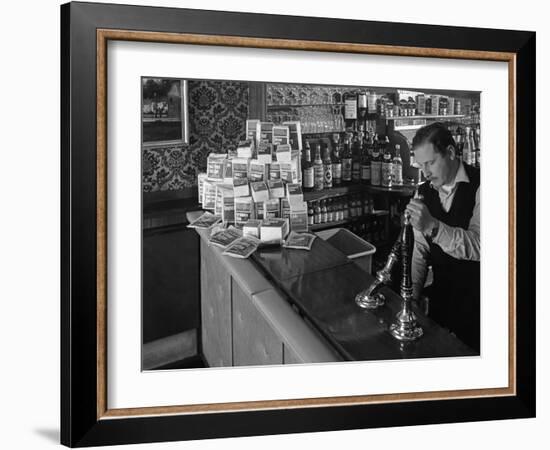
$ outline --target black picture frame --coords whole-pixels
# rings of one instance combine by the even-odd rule
[[[535,417],[535,152],[535,63],[536,36],[534,32],[333,19],[86,3],[70,3],[61,6],[61,282],[61,444],[73,447],[321,431]],[[454,399],[259,410],[128,417],[124,418],[103,417],[98,409],[98,383],[103,369],[98,366],[98,347],[104,337],[98,334],[98,318],[105,312],[98,309],[98,202],[97,103],[98,86],[96,76],[99,29],[209,35],[406,47],[430,49],[513,53],[515,62],[514,98],[516,110],[514,137],[516,210],[515,219],[516,250],[514,261],[516,273],[515,298],[516,360],[513,374],[516,382],[514,395]]]

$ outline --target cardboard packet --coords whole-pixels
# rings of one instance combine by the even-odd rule
[[[227,247],[237,239],[242,237],[242,232],[235,227],[231,226],[231,227],[216,232],[211,235],[209,239],[209,243],[215,246],[220,247],[225,249]]]
[[[260,240],[252,236],[243,236],[235,241],[224,250],[223,255],[244,259],[249,257],[258,247]]]
[[[283,247],[292,249],[296,249],[311,250],[313,242],[317,236],[313,234],[307,233],[298,233],[292,230],[283,243]]]
[[[208,229],[215,225],[221,221],[221,217],[213,214],[210,212],[206,211],[198,218],[186,226],[189,228],[202,229]]]

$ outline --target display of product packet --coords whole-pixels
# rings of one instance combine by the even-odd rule
[[[246,122],[246,139],[254,142],[256,149],[258,149],[258,144],[260,143],[261,129],[261,124],[260,120],[254,119],[248,119]]]
[[[268,180],[267,184],[269,191],[269,198],[272,199],[277,199],[281,198],[285,196],[285,188],[284,183],[280,180]]]
[[[215,187],[216,191],[215,200],[214,214],[222,216],[223,197],[228,195],[229,191],[232,198],[233,196],[233,189],[232,185],[228,185],[217,183]]]
[[[298,233],[292,230],[283,243],[283,247],[293,249],[311,250],[313,242],[317,236],[313,234],[309,233]]]
[[[276,162],[272,162],[269,167],[269,180],[273,181],[282,179],[281,178],[281,169],[280,164]]]
[[[235,180],[234,178],[233,183],[233,187],[234,197],[246,197],[250,196],[250,191],[249,184],[247,179],[239,179]]]
[[[281,144],[290,144],[290,132],[289,127],[285,126],[274,125],[272,131],[272,141],[273,145],[278,146]]]
[[[237,150],[237,154],[238,158],[252,158],[254,155],[254,141],[250,139],[246,139],[248,140],[241,141],[238,143]]]
[[[272,157],[273,150],[273,146],[272,144],[263,142],[258,145],[257,149],[257,153],[256,157],[258,161],[266,164],[270,164],[273,160],[273,155]]]
[[[217,183],[209,180],[205,180],[203,184],[202,207],[207,210],[215,210],[216,192],[216,187]]]
[[[270,219],[263,219],[260,229],[260,233],[261,241],[270,243],[275,242],[282,242],[285,238],[289,231],[288,226],[288,220],[280,218],[274,218]]]
[[[234,200],[235,213],[234,214],[235,226],[242,228],[243,225],[251,219],[254,218],[254,203],[252,197],[236,197]]]
[[[225,249],[227,247],[237,239],[242,237],[242,232],[236,228],[231,225],[229,228],[218,231],[212,234],[209,239],[209,243],[215,246],[217,246]]]
[[[290,209],[290,205],[287,199],[285,198],[281,198],[280,201],[280,217],[283,218],[290,218],[290,214],[291,210]]]
[[[228,156],[224,153],[210,153],[207,158],[207,179],[214,181],[223,181],[224,177],[225,163]]]
[[[292,150],[290,145],[288,144],[280,144],[276,146],[276,152],[275,150],[276,158],[277,162],[290,162],[292,159]]]
[[[197,175],[198,193],[198,203],[202,205],[203,199],[203,190],[204,182],[207,178],[207,174],[205,173],[200,173]]]
[[[256,219],[263,219],[264,217],[264,202],[262,201],[260,202],[256,202],[254,203],[255,207],[255,215],[254,215]]]
[[[250,187],[253,198],[255,202],[261,202],[265,201],[269,199],[269,192],[268,187],[266,182],[262,181],[258,182],[254,182],[250,183]]]
[[[232,185],[227,185],[218,185],[217,190],[220,195],[219,204],[222,220],[225,223],[234,223],[234,190]]]
[[[226,248],[222,254],[228,256],[239,258],[247,258],[256,251],[259,245],[260,240],[252,236],[243,236],[235,241]]]
[[[298,183],[298,170],[297,161],[293,160],[289,162],[279,162],[281,174],[280,179],[288,183]]]
[[[235,158],[231,160],[232,162],[232,173],[233,181],[238,180],[242,180],[244,179],[248,181],[249,159],[245,158]]]
[[[272,144],[272,140],[274,123],[272,122],[261,122],[261,128],[260,143],[265,143]]]
[[[290,132],[290,143],[293,149],[302,150],[302,138],[301,125],[300,121],[285,121],[282,125],[288,127]]]
[[[243,225],[242,231],[242,235],[245,236],[252,236],[259,239],[260,237],[260,229],[262,222],[262,220],[255,219],[251,219]]]
[[[291,210],[290,211],[289,220],[290,226],[290,230],[296,232],[308,232],[308,224],[307,203],[303,202],[300,204],[296,203],[290,206]]]
[[[263,202],[263,218],[267,219],[272,218],[278,218],[281,216],[280,213],[280,202],[278,198],[274,198],[276,199],[270,199]]]
[[[298,207],[301,209],[303,201],[303,192],[301,184],[297,183],[287,183],[286,188],[287,193],[286,197],[290,205],[291,209],[297,209]]]
[[[268,167],[265,163],[261,162],[256,159],[252,159],[254,160],[250,160],[248,172],[248,178],[250,182],[267,181],[268,177]]]
[[[186,226],[189,228],[204,229],[208,229],[215,225],[221,221],[221,216],[215,215],[210,212],[206,211],[198,218]]]
[[[231,184],[233,180],[232,169],[232,159],[228,158],[225,160],[224,169],[224,184]]]

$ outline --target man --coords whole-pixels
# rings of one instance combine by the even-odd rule
[[[424,286],[428,261],[432,264],[434,279],[428,295],[430,299],[430,316],[441,325],[450,329],[460,340],[479,352],[480,344],[480,197],[479,189],[480,179],[479,170],[463,163],[457,157],[456,144],[450,132],[440,123],[434,123],[418,130],[412,143],[415,158],[427,180],[419,189],[420,199],[412,199],[407,207],[415,233],[412,270],[414,297],[418,299]]]

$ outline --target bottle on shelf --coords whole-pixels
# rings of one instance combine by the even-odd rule
[[[393,183],[397,185],[403,185],[403,164],[401,156],[400,145],[396,143],[395,148],[395,153],[393,159]]]
[[[381,185],[387,187],[391,187],[393,183],[393,157],[390,146],[389,139],[386,135],[383,146],[383,158],[381,170]]]
[[[373,150],[371,162],[371,184],[375,186],[380,186],[381,182],[381,164],[382,164],[380,152],[380,145],[378,139],[378,135],[375,134],[374,139],[373,146]]]
[[[332,161],[330,157],[330,153],[329,148],[325,146],[324,151],[323,163],[324,177],[324,189],[329,189],[333,187],[332,163]]]
[[[324,188],[324,166],[321,157],[321,144],[316,144],[316,150],[314,164],[314,191],[322,191]]]
[[[332,165],[332,181],[334,186],[340,186],[342,182],[342,162],[340,156],[340,149],[339,134],[334,132],[333,137],[333,142]]]
[[[342,220],[348,220],[350,216],[349,211],[349,206],[348,197],[347,195],[342,197]]]
[[[344,144],[344,148],[342,156],[342,183],[347,184],[351,183],[352,177],[352,161],[351,146],[350,137],[351,136],[347,135]]]
[[[361,154],[362,132],[360,131],[355,134],[352,149],[352,183],[359,183],[361,179]]]
[[[327,207],[326,204],[326,200],[321,200],[321,222],[322,224],[327,223],[328,215]]]
[[[368,110],[367,93],[365,92],[359,92],[357,96],[357,119],[360,125],[364,127],[367,117]]]
[[[481,161],[480,158],[480,127],[479,123],[476,127],[475,132],[475,140],[476,162],[475,167],[480,168]]]
[[[311,152],[310,145],[308,140],[306,140],[304,154],[305,152],[305,156],[304,161],[302,165],[303,172],[302,181],[304,191],[312,191],[315,185],[314,180],[314,169],[313,164],[311,160]]]
[[[456,145],[456,150],[457,154],[456,156],[458,160],[463,161],[463,148],[464,144],[461,127],[457,127],[454,137]]]
[[[321,211],[320,202],[318,201],[317,200],[314,204],[314,223],[316,224],[320,224],[321,222]]]
[[[465,129],[464,144],[462,152],[463,154],[463,162],[470,165],[472,164],[472,154],[474,150],[471,143],[471,131],[470,127],[466,127]]]
[[[421,180],[421,172],[419,164],[417,163],[415,159],[414,152],[411,145],[409,155],[409,163],[413,173],[413,180],[415,185],[420,184]]]
[[[310,227],[315,223],[314,220],[314,209],[313,202],[309,201],[311,202],[307,202],[308,212],[308,226]]]
[[[371,165],[372,135],[367,132],[367,136],[364,140],[362,148],[361,167],[361,183],[366,184],[370,184],[371,180]]]
[[[346,130],[350,130],[351,131],[355,129],[357,120],[357,97],[356,93],[350,91],[345,93],[344,94],[344,117]]]
[[[330,223],[334,221],[334,209],[333,200],[334,199],[330,198],[326,200],[327,206],[327,223]]]

